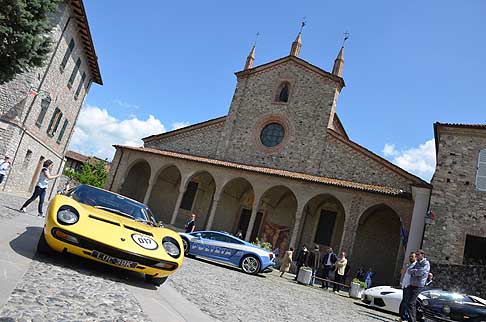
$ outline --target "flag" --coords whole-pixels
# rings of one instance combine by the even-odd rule
[[[402,222],[400,222],[400,236],[403,248],[406,249],[407,244],[408,240],[408,233],[404,227]]]

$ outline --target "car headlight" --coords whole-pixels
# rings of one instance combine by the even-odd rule
[[[424,306],[428,306],[429,305],[429,301],[427,299],[423,299],[425,300],[422,300],[422,305]]]
[[[60,207],[57,213],[57,219],[60,224],[67,225],[71,225],[76,223],[79,219],[79,214],[73,207],[69,206],[64,206]]]
[[[172,257],[174,258],[178,258],[179,257],[181,253],[180,248],[178,243],[174,238],[170,237],[164,237],[162,241],[163,248],[164,248],[167,253],[168,254]]]
[[[449,306],[448,305],[444,305],[442,309],[444,313],[449,314],[450,314],[451,310]]]

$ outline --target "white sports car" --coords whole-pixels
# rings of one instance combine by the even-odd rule
[[[399,313],[399,309],[403,294],[402,289],[389,286],[379,286],[370,288],[364,291],[362,299],[362,302],[370,306],[389,312],[397,314]],[[421,295],[417,296],[421,301],[425,298]]]

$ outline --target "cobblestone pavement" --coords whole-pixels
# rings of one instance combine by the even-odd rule
[[[26,214],[19,213],[19,210],[22,205],[30,196],[11,193],[0,193],[0,220],[11,219],[16,217],[20,215],[25,215],[37,216],[38,199],[33,202],[28,206]],[[47,199],[44,203],[44,214],[48,203]]]
[[[183,266],[169,281],[185,298],[194,303],[211,316],[221,321],[230,322],[272,322],[276,321],[297,322],[346,322],[357,321],[361,322],[392,321],[397,320],[394,316],[354,304],[356,301],[344,296],[344,292],[340,295],[317,288],[305,286],[293,282],[292,275],[283,278],[279,278],[277,271],[259,276],[251,276],[243,273],[239,270],[197,259],[186,259]]]

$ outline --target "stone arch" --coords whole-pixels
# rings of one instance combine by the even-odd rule
[[[182,199],[175,222],[175,226],[182,228],[190,218],[191,213],[196,213],[196,230],[203,230],[206,225],[213,202],[213,198],[216,188],[216,182],[212,174],[205,170],[196,170],[189,175],[187,180]]]
[[[151,174],[151,169],[150,165],[147,161],[143,159],[135,160],[128,169],[124,177],[124,181],[120,190],[120,194],[121,194],[138,201],[143,202],[149,183],[150,178]]]
[[[255,194],[252,184],[247,179],[240,177],[232,179],[225,183],[221,191],[215,214],[215,217],[211,229],[224,231],[235,234],[240,230],[243,238],[246,234],[254,202]]]
[[[302,234],[300,240],[300,244],[306,243],[304,244],[311,245],[316,244],[323,247],[332,247],[336,253],[340,248],[343,235],[345,219],[346,221],[345,208],[338,198],[331,194],[326,193],[322,193],[313,197],[305,204],[304,211],[304,221]]]
[[[281,185],[276,185],[266,190],[260,199],[259,206],[260,220],[258,214],[253,229],[252,236],[257,236],[261,240],[266,241],[271,243],[273,248],[278,248],[283,251],[288,247],[295,222],[295,218],[298,205],[298,201],[294,192],[289,187]]]
[[[373,285],[378,285],[383,284],[390,285],[394,285],[398,284],[398,270],[397,263],[400,263],[399,259],[401,246],[400,229],[401,222],[398,214],[390,207],[384,204],[378,204],[367,209],[359,218],[357,232],[351,257],[348,262],[351,263],[353,272],[362,267],[366,270],[371,267],[375,274],[373,281]]]
[[[181,181],[181,172],[177,166],[173,164],[169,164],[160,168],[156,173],[152,190],[149,197],[148,204],[157,220],[169,224],[176,204],[180,189]]]

